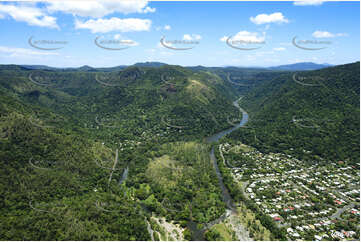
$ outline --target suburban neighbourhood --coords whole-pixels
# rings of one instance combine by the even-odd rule
[[[227,143],[219,145],[219,150],[224,163],[230,169],[235,180],[241,185],[246,198],[251,200],[260,207],[261,211],[271,217],[279,227],[286,227],[288,240],[359,240],[360,214],[360,172],[358,166],[350,165],[345,161],[332,162],[328,161],[313,163],[299,160],[289,155],[277,153],[264,154],[254,149],[242,144],[233,145]]]

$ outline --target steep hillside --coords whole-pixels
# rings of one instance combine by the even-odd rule
[[[271,151],[279,151],[287,153],[293,153],[314,159],[321,157],[328,160],[349,160],[354,163],[359,163],[359,137],[360,115],[359,111],[360,89],[360,65],[358,61],[357,63],[338,66],[315,71],[299,72],[290,72],[282,74],[275,78],[260,85],[250,92],[242,99],[241,104],[250,114],[249,129],[242,129],[230,135],[235,138],[241,138],[247,143],[255,146],[262,150]]]
[[[152,212],[182,225],[185,237],[190,239],[190,232],[186,228],[190,222],[202,224],[219,217],[225,210],[215,172],[208,160],[208,146],[196,142],[211,133],[228,127],[227,118],[239,118],[239,113],[231,104],[232,96],[230,87],[215,75],[194,72],[177,66],[163,66],[159,68],[149,68],[129,67],[123,71],[109,72],[55,71],[33,70],[13,65],[0,67],[0,158],[2,162],[0,181],[3,196],[0,200],[0,239],[8,240],[150,240],[149,228],[164,233],[151,221]],[[168,212],[177,209],[181,212]],[[194,204],[188,200],[193,197]]]
[[[227,118],[240,118],[237,110],[230,104],[235,95],[230,86],[213,74],[194,72],[175,66],[163,66],[159,68],[141,68],[132,66],[127,68],[123,71],[90,73],[86,72],[65,72],[34,70],[2,70],[0,74],[0,87],[6,92],[31,105],[45,108],[63,116],[66,121],[58,125],[62,127],[69,126],[73,131],[88,132],[90,128],[92,134],[101,133],[107,125],[113,127],[112,136],[125,138],[131,135],[139,136],[144,132],[149,133],[149,137],[157,136],[162,140],[164,136],[172,140],[202,137],[227,127]]]

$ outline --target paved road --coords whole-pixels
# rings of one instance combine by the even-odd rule
[[[352,203],[350,204],[345,206],[341,208],[338,208],[336,212],[330,216],[330,219],[341,219],[341,217],[340,217],[342,213],[349,209],[353,208],[353,207],[358,205],[356,203]]]

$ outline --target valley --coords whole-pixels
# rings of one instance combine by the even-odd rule
[[[93,68],[89,71],[73,69],[62,71],[12,65],[0,65],[0,157],[2,161],[1,186],[4,196],[1,201],[1,239],[10,240],[273,240],[355,239],[359,238],[359,115],[359,88],[354,88],[359,81],[359,62],[320,70],[306,71],[261,70],[242,68],[201,68],[164,65],[153,67],[136,65],[108,71]],[[294,80],[296,74],[302,81],[317,80],[321,86],[302,85]]]
[[[360,241],[360,1],[294,0],[290,1],[192,0],[92,0],[34,1],[0,0],[0,240],[5,241]]]

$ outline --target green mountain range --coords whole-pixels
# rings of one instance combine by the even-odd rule
[[[304,158],[328,160],[347,160],[355,164],[359,164],[360,104],[360,62],[313,71],[295,72],[286,72],[268,81],[264,82],[248,92],[241,101],[241,106],[250,113],[249,129],[242,129],[232,134],[237,140],[242,136],[245,142],[265,151],[273,151],[291,153],[295,153]]]
[[[239,129],[226,137],[239,140],[266,152],[280,152],[296,154],[307,160],[348,160],[359,164],[359,130],[360,62],[313,71],[291,72],[249,68],[213,68],[201,67],[187,68],[159,63],[142,63],[128,67],[100,68],[83,67],[71,69],[10,65],[0,65],[0,159],[2,163],[0,174],[2,196],[0,200],[0,238],[4,240],[151,240],[150,231],[158,231],[154,236],[164,240],[172,235],[158,227],[151,215],[162,216],[178,225],[182,232],[172,234],[174,240],[194,238],[194,231],[201,229],[224,214],[226,207],[222,200],[222,191],[219,185],[215,169],[209,159],[209,152],[212,145],[204,143],[204,138],[233,126],[243,117],[231,103],[242,95],[239,105],[248,112],[250,119],[246,129]]]

